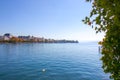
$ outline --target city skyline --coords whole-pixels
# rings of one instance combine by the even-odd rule
[[[24,43],[25,42],[34,43],[38,42],[36,43],[80,43],[76,40],[67,40],[65,39],[57,40],[49,38],[48,40],[48,38],[40,37],[32,36],[28,35],[28,36],[23,35],[21,36],[22,35],[17,36],[13,36],[15,35],[9,33],[5,33],[5,34],[1,36],[0,34],[0,43]]]
[[[60,1],[56,0],[1,0],[0,3],[0,11],[1,9],[0,18],[0,34],[9,33],[13,34],[17,36],[20,34],[21,35],[33,35],[39,37],[43,37],[57,39],[66,39],[70,40],[89,41],[97,41],[102,40],[102,39],[104,35],[102,32],[102,34],[98,34],[96,35],[95,31],[90,27],[82,22],[82,19],[84,19],[84,17],[88,15],[91,9],[91,7],[90,3],[86,3],[86,1],[84,0],[58,0]]]

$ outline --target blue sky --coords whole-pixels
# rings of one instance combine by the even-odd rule
[[[103,34],[97,34],[97,36],[95,32],[90,26],[83,24],[84,23],[80,20],[84,19],[85,16],[89,15],[90,9],[91,11],[91,7],[90,3],[86,3],[85,0],[0,0],[0,35],[2,35],[5,33],[11,33],[14,35],[32,35],[40,37],[50,38],[59,39],[70,39],[82,41],[91,41],[102,40]]]

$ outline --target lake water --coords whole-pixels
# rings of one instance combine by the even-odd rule
[[[85,43],[56,43],[58,44],[52,43],[53,44],[47,43],[42,44],[40,43],[30,43],[12,44],[8,43],[2,44],[0,44],[0,80],[110,80],[108,74],[106,74],[104,73],[102,67],[101,69],[102,64],[103,63],[99,60],[101,56],[98,52],[98,46],[97,42],[91,42],[87,43],[83,42]],[[42,70],[45,69],[45,71]]]

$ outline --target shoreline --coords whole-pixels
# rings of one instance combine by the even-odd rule
[[[0,45],[2,43],[80,43],[78,42],[40,42],[28,41],[19,42],[9,41],[0,41]]]

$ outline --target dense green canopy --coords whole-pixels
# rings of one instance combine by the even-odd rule
[[[96,33],[101,32],[105,32],[105,38],[103,40],[101,46],[102,44],[102,57],[101,59],[103,63],[103,66],[102,66],[104,70],[104,72],[109,73],[111,74],[110,78],[113,78],[115,80],[120,80],[120,0],[85,0],[91,3],[92,5],[92,11],[90,12],[90,16],[86,17],[83,21],[84,23],[92,26],[96,31]]]

